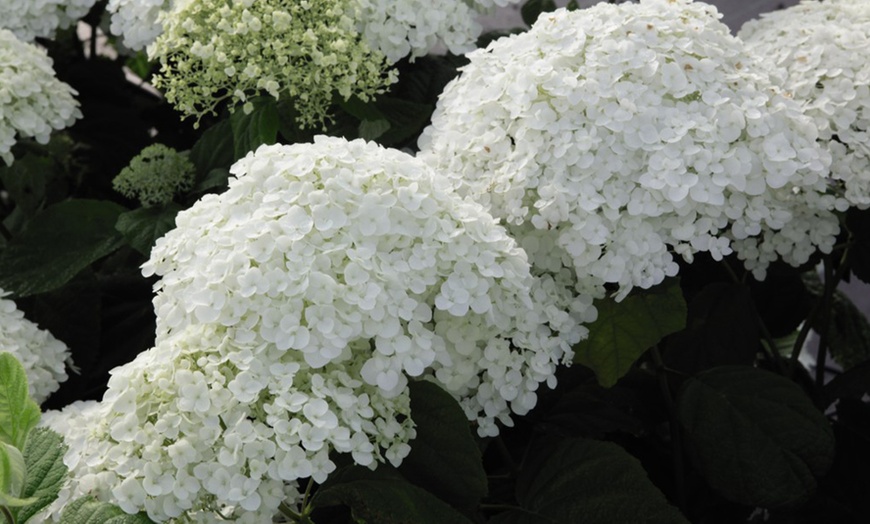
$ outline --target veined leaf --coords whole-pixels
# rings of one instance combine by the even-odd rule
[[[29,432],[38,423],[41,413],[38,405],[29,397],[27,377],[23,365],[9,353],[0,353],[0,442],[8,444],[20,450],[24,449]]]
[[[98,501],[90,497],[83,497],[72,502],[66,506],[61,515],[60,524],[153,524],[144,512],[133,515],[127,513],[117,506],[104,502]]]
[[[47,428],[38,427],[31,431],[24,453],[24,462],[26,470],[25,482],[20,497],[32,500],[30,504],[13,511],[19,524],[23,524],[56,499],[69,471],[63,461],[67,447],[59,434]]]

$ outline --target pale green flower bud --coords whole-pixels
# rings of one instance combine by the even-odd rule
[[[194,166],[187,157],[173,149],[161,144],[154,144],[143,149],[119,175],[113,181],[113,188],[124,196],[133,199],[138,199],[143,207],[151,207],[166,204],[172,201],[174,195],[190,189],[193,184],[195,172]]]

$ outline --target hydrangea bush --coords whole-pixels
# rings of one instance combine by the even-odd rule
[[[0,520],[15,523],[217,522],[323,524],[366,522],[452,523],[627,522],[642,518],[677,524],[720,521],[866,522],[867,385],[870,321],[836,286],[845,280],[870,282],[870,209],[866,209],[866,75],[858,53],[865,10],[857,0],[834,0],[797,7],[746,41],[730,35],[712,6],[687,0],[656,0],[560,9],[542,0],[401,1],[111,0],[95,3],[79,22],[114,32],[107,42],[147,51],[105,50],[98,30],[81,42],[69,31],[25,45],[7,30],[0,37],[0,274],[0,379]],[[476,50],[476,13],[514,6],[530,27]],[[27,376],[47,412],[39,429],[39,406],[28,397]],[[818,14],[811,22],[791,21],[796,11]],[[59,386],[70,353],[77,365]]]
[[[830,180],[839,186],[838,190],[853,206],[870,207],[870,151],[867,146],[870,120],[870,66],[864,56],[870,37],[870,3],[846,0],[830,0],[825,2],[803,2],[788,9],[766,14],[760,19],[750,21],[741,28],[738,36],[744,40],[751,51],[772,62],[771,68],[782,76],[781,86],[796,100],[803,104],[805,113],[813,118],[821,140],[825,142],[833,157]]]
[[[59,384],[67,380],[66,362],[71,358],[69,348],[50,333],[24,317],[24,313],[18,309],[13,301],[3,297],[9,294],[0,289],[0,353],[9,353],[18,359],[24,367],[27,377],[30,396],[38,403],[42,403],[59,388]]]
[[[44,50],[20,40],[10,30],[0,29],[0,154],[7,166],[15,160],[10,148],[22,137],[32,137],[42,144],[47,143],[52,132],[69,126],[82,115],[75,97],[76,91],[56,78],[51,59],[47,55]]]
[[[53,38],[58,29],[65,29],[71,26],[80,18],[87,14],[97,0],[44,0],[36,2],[28,0],[8,0],[0,4],[0,28],[7,29],[13,33],[20,39],[27,42],[31,42],[38,37],[47,38]]]

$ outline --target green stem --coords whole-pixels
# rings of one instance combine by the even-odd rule
[[[4,516],[8,524],[16,524],[16,520],[9,509],[9,508],[4,505],[0,505],[0,511]]]
[[[309,515],[307,511],[300,513],[294,510],[284,502],[279,505],[279,511],[284,515],[293,521],[299,524],[314,524]]]
[[[682,436],[678,421],[677,411],[669,385],[665,367],[661,355],[657,346],[653,346],[650,351],[660,389],[666,404],[669,418],[670,437],[672,450],[672,459],[677,502],[679,509],[685,513],[687,506],[684,469]]]

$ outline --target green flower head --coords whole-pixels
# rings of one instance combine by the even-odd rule
[[[126,197],[133,199],[138,199],[143,207],[153,207],[171,202],[175,194],[188,190],[192,187],[195,173],[194,166],[187,157],[173,149],[161,144],[155,144],[145,148],[131,162],[113,181],[113,188]]]
[[[387,71],[389,65],[383,54],[371,49],[356,30],[349,0],[286,1],[276,0],[190,0],[179,4],[163,16],[164,32],[149,49],[149,57],[162,63],[154,85],[163,90],[168,101],[187,117],[194,117],[197,121],[206,114],[214,114],[221,101],[230,100],[230,108],[242,104],[246,113],[253,109],[249,99],[261,93],[275,97],[288,96],[293,99],[300,127],[322,126],[329,118],[329,110],[335,92],[346,100],[353,96],[366,100],[381,92],[397,78],[394,71]]]

